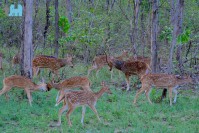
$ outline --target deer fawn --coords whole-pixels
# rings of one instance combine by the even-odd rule
[[[36,85],[38,84],[33,83],[30,79],[23,76],[11,75],[13,76],[8,77],[3,80],[3,88],[0,92],[0,96],[5,93],[7,99],[8,99],[7,92],[11,90],[14,86],[15,87],[23,88],[24,90],[27,94],[27,95],[29,102],[30,106],[32,106],[31,101],[32,103],[32,99],[31,92],[38,90],[45,91],[47,90],[46,85],[44,82],[44,81],[40,84]]]
[[[36,56],[33,60],[32,62],[33,66],[33,75],[37,75],[39,71],[39,68],[49,68],[51,72],[52,71],[54,74],[58,75],[58,70],[63,67],[67,65],[70,65],[68,66],[73,67],[72,58],[73,58],[72,56],[68,56],[65,58],[61,59],[53,57],[54,56],[38,55],[40,56]]]
[[[98,55],[100,56],[96,56],[93,60],[93,62],[91,67],[88,71],[87,77],[88,76],[89,76],[91,72],[91,71],[96,69],[96,76],[97,76],[100,69],[106,65],[107,65],[106,56],[107,55]],[[120,56],[116,57],[115,58],[119,60],[123,60],[123,59],[128,57],[128,51],[124,50],[122,54]],[[112,70],[111,72],[111,80],[112,78]],[[110,58],[108,57],[107,57],[108,59]]]
[[[3,66],[2,65],[3,59],[3,55],[0,51],[0,68],[3,72]]]
[[[149,95],[151,88],[154,86],[158,88],[168,88],[169,90],[170,105],[172,106],[172,90],[175,94],[175,97],[173,102],[176,103],[177,97],[177,88],[186,83],[192,83],[192,81],[191,77],[187,76],[180,78],[174,75],[170,74],[145,74],[141,79],[142,87],[137,92],[134,100],[134,104],[136,103],[136,99],[137,99],[139,94],[141,94],[144,90],[146,95],[146,96],[150,104],[152,104],[151,99],[150,101]]]
[[[111,94],[111,93],[110,89],[106,86],[105,85],[103,81],[102,84],[101,82],[102,87],[100,91],[95,93],[90,91],[73,91],[65,93],[65,95],[60,96],[56,104],[57,106],[61,101],[65,100],[65,104],[63,106],[59,111],[59,116],[58,114],[59,119],[57,125],[58,126],[62,125],[61,124],[61,117],[62,113],[68,109],[66,116],[67,117],[69,126],[72,126],[70,119],[70,115],[74,110],[76,107],[81,106],[82,106],[82,117],[81,122],[83,126],[84,117],[86,109],[86,105],[90,107],[96,115],[99,121],[100,121],[100,119],[98,115],[97,111],[95,107],[96,104],[98,99],[101,97],[104,92]]]
[[[125,74],[127,85],[127,91],[129,90],[130,84],[129,77],[132,75],[138,75],[139,78],[145,74],[149,72],[147,71],[152,69],[150,67],[147,63],[139,61],[124,61],[113,58],[115,57],[110,57],[109,61],[108,58],[106,59],[108,63],[109,68],[110,66],[110,71],[111,71],[113,67],[114,67],[119,70],[123,72]]]
[[[72,77],[68,79],[66,79],[63,81],[58,83],[54,83],[54,82],[47,83],[47,88],[49,92],[52,88],[58,89],[57,90],[59,91],[57,95],[56,102],[59,96],[60,94],[60,96],[64,95],[67,90],[69,90],[80,87],[82,89],[86,91],[93,91],[90,88],[91,83],[90,82],[88,78],[89,77],[83,76],[75,76],[77,77]]]

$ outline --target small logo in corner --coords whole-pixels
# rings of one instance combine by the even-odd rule
[[[23,11],[22,6],[23,5],[19,4],[17,5],[15,9],[15,5],[13,4],[11,4],[10,7],[10,14],[9,12],[8,16],[22,16],[22,9]]]

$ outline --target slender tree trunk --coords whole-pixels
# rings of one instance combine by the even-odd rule
[[[133,40],[133,47],[134,57],[138,58],[137,57],[137,45],[138,33],[137,35],[138,31],[138,20],[139,14],[140,0],[134,0],[134,27],[133,38],[132,36]]]
[[[152,3],[152,22],[151,37],[151,53],[152,57],[151,55],[152,72],[156,73],[157,65],[157,53],[158,49],[157,40],[158,24],[158,1],[160,0],[153,0]]]
[[[178,15],[177,26],[178,27],[177,34],[178,35],[182,33],[182,29],[183,15],[184,1],[185,0],[179,0],[177,4],[178,11]],[[176,54],[176,58],[178,62],[178,66],[180,70],[181,74],[182,74],[184,73],[182,59],[182,44],[178,45]]]
[[[170,74],[172,71],[173,65],[172,61],[173,57],[174,49],[175,48],[177,35],[176,36],[177,31],[176,18],[178,13],[177,13],[175,4],[175,0],[172,0],[170,1],[171,5],[171,23],[173,26],[172,38],[172,42],[169,54],[168,65],[168,71],[166,71]]]
[[[55,0],[55,57],[58,57],[59,45],[58,38],[59,40],[59,27],[58,23],[59,19],[58,4],[58,0]]]
[[[52,0],[46,0],[46,22],[43,35],[44,39],[44,48],[46,44],[46,40],[48,29],[50,25],[50,19],[49,21],[50,17],[50,7],[49,9],[50,5],[50,1]]]
[[[32,78],[32,61],[33,53],[32,36],[32,26],[33,22],[32,18],[33,12],[33,1],[28,0],[24,0],[24,11],[25,15],[24,32],[24,39],[23,48],[24,46],[23,51],[23,68],[24,72],[23,75],[28,76],[26,77]]]
[[[142,35],[141,40],[142,44],[141,49],[142,47],[142,55],[144,58],[145,48],[145,43],[146,43],[145,39],[146,33],[145,32],[144,19],[144,13],[142,10],[141,19],[141,30],[142,34],[141,32]]]
[[[66,7],[67,11],[67,14],[69,22],[72,23],[73,19],[72,18],[72,7],[71,0],[66,0],[66,5],[67,9]]]

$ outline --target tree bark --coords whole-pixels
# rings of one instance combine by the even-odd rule
[[[178,27],[177,34],[178,35],[182,33],[182,29],[183,17],[184,0],[179,0],[177,4],[178,11],[178,15],[177,26]],[[176,57],[177,62],[178,60],[178,66],[181,73],[182,74],[184,73],[182,59],[182,44],[179,44],[177,48]]]
[[[132,38],[133,38],[133,47],[134,57],[138,58],[137,57],[137,45],[138,33],[137,35],[138,27],[138,22],[139,12],[140,4],[140,0],[134,0],[134,30],[133,34],[134,34]]]
[[[52,0],[46,0],[46,22],[43,35],[44,39],[44,48],[46,44],[46,40],[48,29],[50,25],[50,19],[49,21],[50,17],[50,7],[49,9],[50,5],[50,1]]]
[[[72,9],[71,0],[66,0],[66,5],[67,9],[66,7],[67,11],[67,14],[69,22],[72,23],[73,19],[72,18]]]
[[[55,57],[58,57],[59,45],[58,38],[59,40],[59,27],[58,23],[59,19],[58,4],[58,0],[55,0]]]
[[[151,36],[151,53],[152,57],[151,55],[152,72],[154,73],[158,72],[156,71],[157,67],[157,55],[158,57],[157,53],[158,49],[157,40],[158,24],[158,0],[153,0],[152,3],[152,21]]]
[[[33,52],[32,35],[32,27],[33,21],[32,17],[33,13],[33,1],[28,0],[24,0],[24,11],[25,15],[24,13],[25,18],[24,29],[24,35],[23,52],[23,75],[28,76],[26,77],[32,78],[32,62]]]

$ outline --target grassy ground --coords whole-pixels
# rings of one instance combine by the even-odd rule
[[[89,78],[92,82],[92,90],[97,91],[100,89],[100,82],[105,80],[110,87],[113,93],[112,95],[104,94],[98,101],[96,106],[102,122],[98,121],[94,113],[87,107],[84,124],[83,127],[80,122],[81,118],[81,108],[77,108],[71,115],[71,120],[73,125],[70,129],[66,121],[65,112],[62,117],[62,127],[51,127],[50,125],[55,123],[58,119],[58,112],[62,105],[55,107],[56,89],[49,92],[33,92],[33,107],[29,106],[27,98],[21,95],[22,91],[21,89],[14,89],[9,92],[10,100],[7,102],[4,96],[0,96],[0,133],[12,133],[16,132],[25,133],[29,132],[30,133],[56,133],[60,132],[67,133],[78,132],[93,133],[110,133],[114,132],[116,133],[129,132],[140,133],[153,132],[157,133],[161,132],[168,133],[172,132],[187,133],[195,133],[199,132],[199,95],[198,90],[180,90],[178,96],[177,103],[171,107],[169,105],[169,101],[168,97],[162,102],[158,103],[156,98],[161,95],[161,90],[153,90],[151,97],[153,104],[149,104],[144,94],[140,95],[136,106],[132,103],[137,89],[131,87],[133,91],[127,92],[121,90],[121,87],[117,87],[111,84],[110,75],[107,69],[104,69],[99,72],[98,78],[96,78],[94,71]],[[87,69],[80,65],[76,65],[76,67],[63,69],[66,73],[67,77],[70,77],[80,75],[85,75]],[[116,83],[120,83],[124,81],[123,75],[120,79],[117,72],[114,72],[114,80]],[[2,86],[3,77],[1,73],[0,82],[0,86]],[[6,75],[11,75],[10,73],[6,73]],[[45,75],[43,71],[43,78]]]

